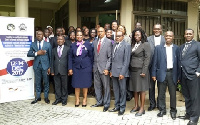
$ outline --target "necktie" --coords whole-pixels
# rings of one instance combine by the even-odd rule
[[[60,45],[59,47],[58,54],[59,58],[60,58],[62,54],[61,51],[62,47]]]
[[[119,44],[120,43],[116,43],[116,46],[114,50],[114,55],[117,50],[119,45]]]
[[[39,41],[39,50],[41,50],[41,41]]]
[[[192,43],[185,43],[185,46],[183,50],[182,51],[182,57],[184,57],[187,51],[187,50],[191,44]]]
[[[47,37],[45,37],[45,42],[47,42]]]
[[[97,53],[99,53],[101,45],[101,41],[100,40],[97,48]]]

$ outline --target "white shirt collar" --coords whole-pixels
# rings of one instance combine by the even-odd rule
[[[173,47],[173,44],[172,44],[169,46],[167,46],[165,43],[164,47],[169,47]]]
[[[101,40],[99,37],[99,41],[103,42],[106,36],[106,34]]]

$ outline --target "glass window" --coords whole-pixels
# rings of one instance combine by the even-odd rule
[[[78,6],[79,12],[91,12],[104,11],[119,10],[120,10],[120,1],[122,0],[78,0]]]

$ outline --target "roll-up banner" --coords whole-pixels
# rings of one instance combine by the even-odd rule
[[[30,99],[34,98],[34,79],[33,62],[33,58],[27,57],[27,53],[30,47],[30,46],[34,39],[34,18],[9,17],[4,17],[0,16],[0,103],[13,101]]]

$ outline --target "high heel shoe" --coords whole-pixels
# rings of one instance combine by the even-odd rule
[[[138,112],[134,115],[137,117],[138,116],[143,116],[141,115],[145,114],[145,110],[142,111],[144,112]]]
[[[82,107],[86,107],[88,105],[82,105]]]
[[[79,103],[78,105],[75,105],[75,107],[79,107]]]
[[[76,103],[75,102],[75,107],[79,107],[80,103],[80,102]]]

